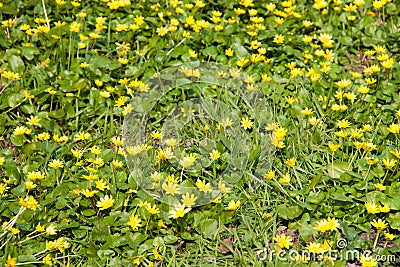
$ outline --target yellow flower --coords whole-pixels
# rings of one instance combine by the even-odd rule
[[[64,165],[64,164],[61,160],[57,159],[55,159],[51,161],[48,165],[50,167],[56,169],[62,168]]]
[[[313,25],[313,22],[307,20],[303,20],[303,22],[302,22],[304,27],[307,28]]]
[[[346,79],[343,79],[337,82],[335,82],[336,85],[342,89],[344,89],[351,85],[352,82],[351,81]]]
[[[159,228],[160,227],[166,227],[166,226],[162,220],[159,220],[157,224]]]
[[[387,187],[379,183],[376,184],[374,184],[375,188],[380,191],[384,191],[386,188]]]
[[[68,140],[68,137],[64,135],[65,136],[60,136],[60,137],[56,134],[54,135],[53,136],[53,140],[58,143],[60,143],[64,142]]]
[[[278,25],[282,25],[284,22],[285,21],[284,18],[279,17],[275,17],[274,21],[275,19],[275,21]]]
[[[32,133],[32,130],[28,128],[25,126],[17,126],[14,131],[13,134],[17,136],[20,136],[26,134],[28,135]]]
[[[285,99],[288,104],[291,105],[295,102],[297,101],[297,99],[291,96],[285,96]]]
[[[282,176],[279,180],[279,183],[284,184],[289,184],[290,182],[290,175],[291,174],[287,173],[286,174]]]
[[[289,247],[293,245],[292,241],[292,237],[284,235],[286,234],[284,233],[280,234],[282,235],[276,235],[273,239],[276,243],[278,247],[278,251],[282,250],[284,248],[289,249]]]
[[[249,61],[248,59],[239,57],[237,63],[236,61],[237,66],[242,67],[246,65]]]
[[[317,254],[320,254],[326,251],[326,250],[320,243],[314,242],[312,242],[306,246],[306,249]]]
[[[227,187],[226,186],[222,181],[219,181],[218,184],[218,189],[221,193],[226,194],[230,192],[230,189]]]
[[[271,12],[276,8],[276,5],[273,3],[269,3],[266,5],[266,9]]]
[[[116,146],[119,147],[123,145],[125,140],[122,138],[118,136],[119,137],[113,137],[109,140]]]
[[[232,57],[234,53],[234,51],[230,48],[225,50],[225,54],[229,57]]]
[[[312,41],[313,39],[313,37],[311,36],[304,36],[303,38],[302,36],[302,41],[306,43],[308,43]]]
[[[328,146],[331,151],[334,152],[338,149],[339,149],[341,145],[340,144],[336,144],[328,143]]]
[[[112,163],[115,168],[122,168],[124,164],[123,163],[122,161],[117,160],[113,160]]]
[[[57,231],[57,229],[55,225],[51,224],[46,228],[46,234],[49,235],[56,235]]]
[[[27,175],[28,178],[33,181],[39,179],[43,179],[45,178],[45,174],[43,174],[39,171],[36,172],[32,171],[33,172],[28,172]]]
[[[296,161],[297,160],[293,157],[289,159],[284,162],[286,164],[289,166],[294,166]]]
[[[124,65],[128,63],[130,61],[128,59],[120,58],[119,57],[118,62],[123,65]]]
[[[321,41],[323,47],[326,48],[331,48],[333,45],[332,35],[324,33],[320,34],[320,35],[318,39]]]
[[[44,132],[42,133],[37,135],[38,140],[43,141],[49,140],[50,138],[50,134],[46,132]]]
[[[84,195],[86,196],[84,197],[93,197],[95,193],[99,192],[96,190],[92,190],[94,191],[87,189],[82,189],[80,193]]]
[[[242,124],[242,126],[245,130],[250,129],[253,127],[254,122],[252,122],[247,116],[246,118],[242,118],[241,122]]]
[[[373,267],[378,266],[378,262],[371,256],[364,256],[362,253],[361,255],[360,262],[362,265],[362,267]]]
[[[389,55],[387,54],[381,54],[377,56],[376,59],[380,61],[385,61],[389,59]]]
[[[282,35],[278,34],[274,36],[273,42],[277,44],[283,44],[285,39],[286,38]]]
[[[20,204],[25,207],[29,209],[34,211],[38,208],[40,208],[40,204],[32,197],[34,196],[29,196],[29,198],[23,199],[21,197],[20,202]]]
[[[371,223],[371,225],[375,227],[378,231],[381,231],[387,228],[387,224],[384,220],[380,219],[376,220],[373,220]]]
[[[190,208],[194,205],[195,205],[197,198],[194,194],[192,194],[190,195],[188,191],[185,195],[182,195],[182,199],[181,201],[183,205],[189,208]]]
[[[8,256],[7,261],[4,266],[7,267],[15,267],[17,262],[17,258],[14,258],[9,255]]]
[[[400,133],[400,124],[397,124],[393,123],[388,127],[388,131],[394,134],[396,134]]]
[[[386,204],[384,205],[380,207],[379,206],[379,211],[385,213],[389,212],[391,210],[389,206]]]
[[[104,198],[102,196],[99,201],[97,201],[96,205],[99,209],[100,210],[104,210],[109,208],[113,206],[114,202],[114,200],[112,196],[105,195]]]
[[[36,227],[36,229],[35,227],[36,231],[40,232],[44,232],[45,231],[45,227],[40,224],[40,222],[39,222]]]
[[[101,91],[100,93],[101,97],[105,98],[109,98],[111,96],[110,92],[105,91]]]
[[[31,190],[37,187],[38,186],[31,181],[27,181],[25,182],[24,183],[24,184],[27,189],[27,190]]]
[[[341,120],[337,121],[336,125],[340,128],[342,129],[344,128],[348,128],[351,124],[348,120],[344,119],[343,120],[339,121]]]
[[[116,29],[117,32],[126,31],[128,30],[128,26],[123,24],[117,24]]]
[[[82,64],[81,62],[79,66],[82,68],[85,68],[89,66],[90,65],[86,62],[82,62]]]
[[[381,62],[381,64],[383,67],[389,69],[387,68],[392,68],[394,64],[394,60],[395,59],[392,58],[388,59],[384,61]]]
[[[196,156],[192,153],[187,156],[183,157],[179,162],[180,165],[184,168],[188,168],[193,165],[193,164],[196,160]]]
[[[174,218],[174,219],[182,217],[192,209],[188,207],[186,209],[185,205],[181,204],[178,205],[173,208],[175,209],[170,210],[169,213],[169,218]]]
[[[197,58],[198,56],[197,52],[193,50],[189,49],[189,51],[188,52],[190,57],[193,58]]]
[[[380,207],[378,207],[375,203],[371,202],[366,202],[365,205],[365,207],[367,211],[367,213],[371,214],[375,214],[380,212]]]
[[[383,164],[386,169],[390,169],[394,167],[397,163],[397,161],[392,159],[382,159],[382,162]]]
[[[379,160],[379,159],[371,157],[366,157],[364,158],[370,166],[371,165],[372,165],[378,162]]]
[[[337,219],[333,218],[327,218],[329,219],[324,219],[317,222],[316,223],[314,227],[314,229],[323,233],[327,231],[335,231],[339,227],[339,223]]]
[[[366,78],[365,80],[368,85],[374,84],[378,81],[374,78]]]
[[[393,234],[389,233],[385,233],[385,239],[389,241],[393,240],[396,236]]]
[[[158,27],[156,31],[159,36],[165,36],[168,32],[169,31],[167,27]]]
[[[366,86],[362,85],[361,84],[358,88],[358,91],[362,94],[366,94],[368,93],[370,89]]]
[[[253,7],[254,5],[253,0],[241,0],[239,4],[244,6],[245,7]]]
[[[373,1],[373,7],[377,9],[378,9],[384,6],[387,2],[387,0],[377,0]]]
[[[357,10],[357,6],[352,4],[351,2],[350,4],[345,6],[343,9],[344,11],[349,12],[353,12],[353,11]]]
[[[155,131],[151,133],[150,136],[155,139],[158,140],[162,139],[162,133],[158,132],[159,131]]]
[[[169,182],[167,183],[163,183],[162,188],[165,191],[167,195],[173,195],[178,194],[180,193],[180,189],[178,184]]]
[[[198,179],[196,183],[197,188],[198,186],[199,191],[206,193],[210,192],[211,191],[212,191],[211,185],[209,182],[208,184],[206,180],[204,180]]]
[[[271,179],[275,178],[275,170],[273,170],[271,169],[268,173],[263,176],[267,179]]]
[[[151,214],[159,214],[160,212],[159,207],[158,209],[155,203],[152,207],[150,203],[149,205],[145,207],[147,211]]]
[[[230,200],[230,201],[227,206],[226,209],[229,210],[237,210],[241,203],[240,204],[240,200],[239,199],[236,203],[234,200]]]
[[[142,220],[137,216],[134,214],[133,213],[130,217],[129,222],[127,222],[127,225],[131,226],[133,230],[136,230],[143,225],[140,224]]]
[[[35,116],[31,116],[29,120],[28,118],[27,124],[34,126],[38,124],[40,120],[41,119]]]
[[[110,188],[105,181],[102,180],[104,179],[101,179],[95,182],[95,184],[96,188],[100,190],[101,191],[105,191],[103,190],[107,189],[109,190]]]
[[[11,27],[15,24],[15,20],[11,19],[7,20],[1,22],[2,26],[2,27],[6,28],[4,27]]]
[[[301,114],[306,115],[312,115],[314,112],[312,109],[306,108],[302,110],[301,113]]]
[[[365,1],[363,0],[355,0],[353,1],[355,5],[360,6],[361,6],[365,4]]]
[[[220,158],[220,153],[219,151],[214,149],[211,153],[210,151],[210,158],[213,160],[218,160],[216,159]]]
[[[81,31],[80,30],[81,24],[76,22],[72,22],[70,25],[70,31],[73,32],[77,33]]]

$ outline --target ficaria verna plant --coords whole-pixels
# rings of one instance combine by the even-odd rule
[[[78,0],[1,0],[0,5],[1,23],[0,46],[0,266],[392,266],[399,266],[400,195],[399,172],[400,148],[400,68],[399,64],[400,6],[396,0],[290,0],[286,1],[220,0],[211,1],[193,0],[102,0],[98,1]]]

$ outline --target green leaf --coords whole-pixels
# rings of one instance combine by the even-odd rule
[[[82,213],[85,217],[89,217],[95,215],[96,213],[97,212],[93,209],[87,209],[82,212]]]
[[[179,239],[179,238],[173,235],[168,235],[164,237],[164,240],[165,244],[172,244],[176,243]]]
[[[213,238],[218,232],[218,223],[216,220],[212,219],[207,219],[203,220],[199,227],[196,230],[206,238]]]
[[[39,260],[37,258],[32,255],[19,255],[18,258],[18,263],[31,262],[35,262]]]
[[[203,52],[202,52],[204,56],[208,57],[209,56],[213,58],[214,60],[218,54],[218,51],[216,46],[210,46],[203,50]]]
[[[132,249],[136,249],[141,243],[147,239],[147,235],[138,232],[134,233],[130,232],[125,235],[128,244]]]
[[[25,71],[25,66],[23,61],[20,57],[13,55],[12,55],[8,58],[8,62],[10,70],[16,73],[23,73],[24,69]]]
[[[12,143],[16,146],[22,146],[25,141],[26,141],[26,137],[23,135],[12,135],[10,139]]]
[[[108,259],[113,257],[114,255],[115,257],[115,252],[113,250],[107,249],[105,250],[101,249],[97,251],[97,254],[100,259]]]
[[[35,47],[21,47],[20,49],[22,53],[22,54],[26,59],[31,60],[35,57],[35,56],[40,54],[39,49]]]
[[[307,202],[314,204],[319,204],[325,200],[326,196],[327,195],[323,192],[310,192],[309,196],[307,198]]]
[[[48,113],[49,116],[56,119],[59,119],[65,116],[65,113],[63,109],[57,109],[59,110],[55,110]]]
[[[190,241],[192,240],[196,240],[196,237],[191,235],[191,234],[187,232],[183,232],[181,235],[181,238],[185,240],[190,240]]]
[[[16,106],[22,102],[24,98],[24,96],[22,94],[18,93],[15,93],[11,94],[8,98],[8,104],[10,108],[11,106],[11,108]]]
[[[386,219],[392,229],[395,229],[400,230],[400,212],[398,212],[394,214],[390,214],[390,215],[386,217]]]
[[[348,183],[352,181],[353,179],[353,178],[350,174],[345,172],[346,173],[342,173],[339,178],[339,180],[345,183]]]
[[[292,220],[298,217],[302,214],[303,210],[302,208],[296,205],[295,206],[291,206],[289,207],[284,204],[282,204],[278,206],[277,211],[278,216],[279,216],[284,219],[288,220]]]
[[[352,202],[353,200],[352,198],[343,194],[343,192],[336,192],[332,193],[331,197],[332,199],[346,202]]]
[[[386,204],[390,206],[389,207],[393,210],[400,210],[400,195],[397,195],[392,198],[387,197],[386,200],[381,200],[382,204]]]
[[[232,48],[237,56],[243,58],[247,58],[251,55],[249,53],[244,46],[243,47],[240,43],[236,43],[232,45]]]
[[[343,162],[337,161],[336,162],[330,163],[326,165],[326,169],[328,173],[328,175],[332,178],[340,178],[340,176],[344,173],[349,170],[350,166],[351,165],[347,162]]]

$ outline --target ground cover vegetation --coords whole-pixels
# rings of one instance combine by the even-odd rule
[[[122,0],[80,1],[58,0],[3,0],[0,4],[1,23],[0,42],[0,266],[354,266],[399,266],[400,196],[399,171],[400,149],[400,68],[399,64],[400,6],[395,0],[299,0],[278,1],[228,0],[136,1]],[[161,97],[150,114],[147,143],[135,144],[123,133],[124,120],[137,108],[136,94],[151,95],[155,89],[145,83],[159,72],[180,63],[213,62],[229,67],[229,71],[219,71],[216,76],[234,78],[242,76],[242,90],[248,93],[260,92],[268,103],[270,119],[264,126],[241,98],[217,85],[173,88]],[[221,117],[219,121],[197,118],[183,127],[179,139],[170,138],[162,127],[164,120],[171,113],[188,118],[197,112],[189,106],[181,107],[179,103],[198,96],[212,98],[238,108],[231,116]],[[233,150],[228,134],[232,128],[232,138],[239,132],[249,137],[249,147],[235,147],[242,153],[249,151],[248,160],[242,165],[244,178],[231,188],[226,180],[212,184],[226,168]],[[131,174],[127,158],[144,154],[155,167],[155,171],[143,178],[161,194],[176,201],[172,205],[152,198]],[[267,158],[260,157],[268,149],[268,165],[257,188],[251,188],[252,169]],[[201,78],[204,73],[197,69],[180,68],[176,71],[189,79]],[[217,192],[219,197],[208,202],[201,202],[201,196]],[[269,141],[267,149],[259,139],[261,125]],[[360,255],[352,257],[339,257],[346,251],[359,251]],[[208,166],[202,171],[188,171],[199,166]],[[185,186],[192,186],[197,191],[185,191]]]

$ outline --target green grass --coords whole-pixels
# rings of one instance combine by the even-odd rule
[[[266,1],[153,1],[38,1],[6,0],[0,3],[0,75],[0,224],[0,266],[279,266],[395,266],[399,265],[400,195],[399,174],[400,94],[399,40],[400,36],[400,5],[395,1]],[[302,261],[289,256],[310,251],[321,257]],[[371,252],[371,257],[341,258],[339,253]],[[176,144],[168,147],[167,138],[176,138]],[[221,155],[212,160],[209,154],[217,151]],[[197,198],[193,203],[181,196]],[[163,135],[161,139],[153,135],[157,131]]]

